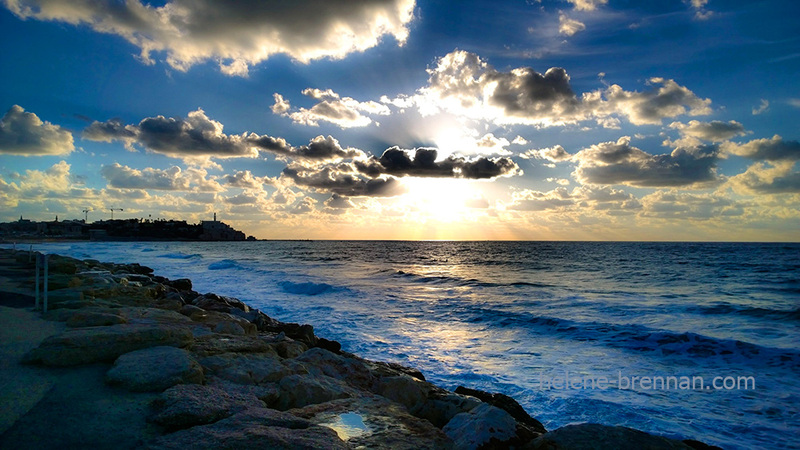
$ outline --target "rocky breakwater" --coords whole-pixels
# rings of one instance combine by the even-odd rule
[[[60,373],[89,365],[101,367],[103,388],[146,397],[148,406],[141,410],[149,431],[138,440],[126,442],[131,447],[160,448],[389,448],[393,449],[452,448],[643,448],[658,449],[709,448],[698,442],[673,440],[626,428],[592,424],[574,425],[549,432],[511,397],[460,387],[454,393],[427,382],[420,371],[392,363],[365,360],[342,350],[338,343],[317,336],[311,325],[280,322],[234,298],[195,292],[189,279],[171,280],[154,275],[151,269],[135,264],[112,264],[50,255],[49,320],[65,322],[66,330],[45,340],[24,357],[24,363],[52,368]],[[27,253],[17,257],[19,265],[29,265]],[[2,444],[24,448],[25,443],[6,440]],[[51,445],[76,444],[55,440]],[[104,446],[103,438],[99,436],[95,446]],[[115,448],[126,446],[113,440]]]

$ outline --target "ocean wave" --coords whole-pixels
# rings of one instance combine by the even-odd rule
[[[778,320],[800,320],[800,309],[792,310],[783,310],[755,307],[736,305],[728,303],[722,303],[709,306],[694,306],[688,309],[691,312],[696,312],[706,315],[727,315],[731,314],[748,316],[762,318],[768,318]]]
[[[173,259],[201,259],[204,257],[198,253],[188,254],[180,252],[176,252],[172,253],[165,253],[158,256],[162,258]]]
[[[613,324],[598,322],[584,322],[552,317],[497,311],[488,311],[483,308],[477,308],[472,316],[467,318],[466,322],[491,322],[491,326],[502,328],[516,327],[529,328],[541,333],[556,334],[581,342],[595,342],[609,347],[639,352],[647,352],[666,357],[721,358],[727,361],[746,360],[758,360],[767,365],[772,366],[800,367],[800,350],[769,347],[732,339],[719,339],[692,332],[680,332],[665,330],[655,330],[639,324]]]
[[[222,270],[226,269],[239,268],[240,266],[236,261],[228,259],[223,260],[219,261],[209,264],[208,270]]]
[[[393,271],[394,276],[408,279],[413,282],[419,283],[442,284],[450,284],[462,287],[483,287],[488,288],[513,286],[514,287],[530,287],[545,288],[550,286],[546,284],[531,282],[515,282],[505,283],[489,282],[483,281],[473,278],[468,279],[451,276],[439,276],[421,275],[401,270]],[[382,274],[387,271],[381,271]]]
[[[292,294],[313,296],[322,294],[334,290],[334,286],[324,283],[320,283],[306,282],[298,283],[287,281],[283,281],[278,283],[278,284],[284,292]]]

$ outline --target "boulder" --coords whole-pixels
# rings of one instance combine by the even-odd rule
[[[480,404],[480,400],[473,397],[456,394],[443,389],[435,388],[428,396],[427,400],[415,414],[416,416],[427,420],[437,427],[442,428],[457,414],[470,411]]]
[[[403,407],[380,396],[369,396],[364,397],[341,399],[290,410],[289,412],[299,417],[305,418],[318,425],[328,427],[336,431],[340,438],[353,448],[383,448],[396,450],[413,449],[447,449],[453,447],[453,443],[442,431],[426,421],[410,415]]]
[[[286,358],[296,358],[308,350],[308,346],[300,341],[295,341],[287,338],[287,339],[274,343],[270,344],[281,357]]]
[[[204,376],[202,368],[192,356],[186,350],[167,346],[158,346],[135,351],[121,355],[115,362],[113,366],[106,374],[105,380],[107,384],[122,387],[130,391],[139,392],[160,392],[177,384],[202,383]]]
[[[233,322],[225,321],[217,324],[212,330],[216,333],[229,335],[242,336],[246,335],[245,330],[240,324]]]
[[[375,390],[376,393],[404,406],[410,413],[416,415],[423,407],[433,386],[428,383],[404,374],[395,376],[385,377],[381,378]]]
[[[217,334],[210,334],[208,335],[196,338],[194,344],[189,348],[192,352],[200,356],[208,356],[231,352],[240,353],[272,353],[272,346],[262,339],[255,336],[224,336]]]
[[[502,409],[509,413],[517,421],[525,425],[533,431],[540,434],[548,432],[544,426],[537,420],[530,416],[518,402],[511,397],[501,393],[490,393],[479,390],[466,388],[462,386],[457,386],[455,393],[474,397],[484,402]]]
[[[228,313],[210,310],[203,310],[193,313],[188,317],[195,322],[203,323],[216,332],[226,332],[226,334],[249,335],[256,335],[258,331],[256,326],[245,319]],[[231,324],[238,325],[238,329]],[[218,327],[220,331],[216,331]]]
[[[652,435],[645,432],[625,427],[594,424],[579,424],[575,425],[568,425],[542,435],[530,443],[527,448],[546,450],[560,450],[597,449],[612,448],[620,450],[636,450],[640,449],[657,450],[688,450],[692,448],[680,441]]]
[[[317,373],[341,380],[358,389],[368,390],[372,388],[376,381],[376,379],[369,370],[367,366],[357,359],[339,355],[318,347],[307,350],[293,359],[307,367],[310,373]]]
[[[163,436],[149,443],[146,447],[150,449],[203,450],[254,448],[285,449],[345,449],[349,448],[332,429],[315,425],[310,422],[287,413],[265,408],[250,408],[208,425],[197,426]]]
[[[192,300],[192,304],[208,311],[215,311],[229,313],[234,308],[247,312],[250,310],[249,306],[238,299],[219,295],[211,293],[207,293],[197,297]]]
[[[171,280],[164,283],[166,285],[176,289],[179,291],[190,291],[192,288],[192,284],[191,280],[186,278]]]
[[[46,339],[38,347],[27,354],[22,361],[26,363],[38,363],[51,366],[68,366],[101,362],[112,362],[125,353],[149,347],[162,346],[185,347],[192,343],[192,333],[188,328],[164,324],[118,324],[102,327],[94,327],[71,329]]]
[[[111,325],[128,323],[126,319],[117,313],[114,309],[108,308],[85,308],[75,311],[66,321],[67,326],[75,328],[82,327],[107,326]]]
[[[270,353],[241,354],[237,353],[224,353],[203,358],[199,361],[208,376],[209,375],[238,384],[255,385],[276,382],[289,375],[306,372],[297,367],[292,368],[284,364],[277,355]]]
[[[442,430],[448,436],[454,441],[457,448],[464,449],[474,449],[484,446],[494,446],[503,449],[503,444],[515,438],[516,434],[517,424],[513,417],[506,411],[483,402],[468,412],[458,414],[453,417]]]
[[[358,393],[344,382],[340,380],[322,375],[296,374],[282,377],[278,385],[280,390],[279,397],[273,407],[279,410],[284,410],[303,407],[308,405],[322,403],[337,399],[359,396]]]
[[[230,416],[239,411],[254,407],[266,407],[263,401],[251,393],[245,392],[228,392],[218,387],[193,384],[179,384],[166,390],[152,405],[154,411],[149,420],[166,428],[171,431],[212,423]]]

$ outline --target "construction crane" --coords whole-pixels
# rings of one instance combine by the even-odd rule
[[[84,223],[88,223],[88,212],[92,211],[92,210],[87,208],[81,211],[85,214],[85,218]]]
[[[123,211],[123,209],[121,208],[109,208],[109,209],[111,212],[111,220],[113,220],[113,212],[116,211]]]

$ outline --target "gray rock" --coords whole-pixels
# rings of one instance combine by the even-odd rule
[[[266,407],[266,404],[253,394],[248,392],[226,391],[218,387],[189,384],[181,384],[170,388],[163,392],[160,398],[153,402],[154,414],[148,419],[172,431],[215,422],[232,415],[236,412],[253,407]]]
[[[346,449],[350,447],[340,440],[332,429],[315,425],[310,422],[287,413],[265,408],[251,408],[211,424],[197,426],[161,437],[149,443],[146,447],[152,449],[203,450],[254,448],[283,449]]]
[[[620,450],[637,450],[641,449],[656,450],[690,450],[689,446],[680,441],[652,435],[641,431],[625,427],[594,424],[580,424],[576,425],[568,425],[542,435],[534,440],[526,448],[546,450],[570,450],[605,449],[612,448]]]
[[[76,328],[81,327],[106,326],[118,324],[124,324],[128,321],[112,309],[104,308],[84,308],[77,311],[69,317],[66,321],[67,326]]]
[[[332,400],[359,396],[358,392],[353,389],[344,382],[340,380],[323,375],[301,375],[297,374],[283,377],[278,384],[280,390],[279,397],[273,407],[279,410],[284,410],[303,407],[309,405],[327,402]]]
[[[416,412],[416,416],[427,420],[437,427],[442,428],[457,414],[470,411],[481,403],[479,400],[473,397],[456,394],[440,389],[436,389],[428,395],[427,399],[420,409]]]
[[[245,331],[243,327],[237,323],[225,321],[223,322],[217,323],[213,330],[215,333],[231,335],[240,336],[245,336]]]
[[[200,312],[195,312],[190,315],[191,320],[204,324],[214,331],[219,325],[221,328],[230,330],[232,327],[228,323],[238,324],[242,329],[242,334],[255,335],[259,332],[256,326],[245,319],[225,312],[200,310]]]
[[[388,376],[381,378],[376,389],[376,393],[402,405],[412,414],[417,414],[423,407],[433,386],[429,384],[407,375]]]
[[[231,353],[224,353],[203,358],[200,361],[207,374],[238,384],[253,385],[276,382],[289,375],[305,372],[303,368],[286,366],[277,355],[270,353],[247,354]]]
[[[51,366],[68,366],[101,362],[112,362],[121,355],[140,349],[159,346],[187,347],[193,340],[191,331],[184,327],[162,324],[119,324],[103,327],[93,327],[72,329],[46,339],[38,347],[27,354],[22,361],[26,363],[38,363]]]
[[[308,350],[308,346],[304,343],[299,341],[295,341],[287,338],[279,342],[270,344],[281,357],[286,358],[295,358],[301,355]]]
[[[365,365],[360,360],[336,354],[324,349],[316,347],[306,351],[293,359],[308,368],[310,373],[320,373],[344,381],[350,385],[359,389],[370,390],[376,382],[376,379]]]
[[[173,347],[161,346],[134,351],[120,356],[115,362],[113,367],[107,372],[105,379],[107,384],[111,385],[120,386],[128,390],[138,392],[155,392],[162,391],[177,384],[202,383],[204,375],[202,368],[192,356],[185,350]]]
[[[224,336],[217,334],[209,334],[209,335],[196,338],[190,350],[200,356],[209,356],[219,354],[232,352],[241,353],[268,353],[277,354],[272,350],[275,348],[259,337],[253,336]]]
[[[457,449],[476,449],[485,445],[491,444],[499,445],[514,438],[516,434],[517,423],[511,415],[502,409],[483,403],[468,412],[458,414],[441,430],[455,442]]]

